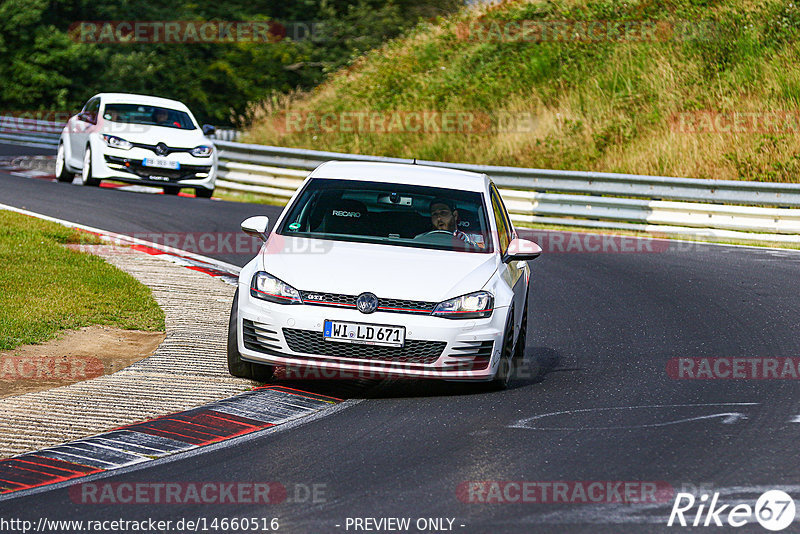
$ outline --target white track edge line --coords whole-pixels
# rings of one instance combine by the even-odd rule
[[[99,234],[108,238],[127,243],[147,246],[175,256],[183,256],[215,266],[221,270],[234,275],[238,275],[241,270],[238,266],[212,258],[183,250],[151,242],[141,239],[81,224],[23,209],[0,203],[0,209],[14,212],[50,221],[67,227],[79,229]]]

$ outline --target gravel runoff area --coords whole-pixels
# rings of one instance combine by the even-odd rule
[[[99,255],[151,288],[155,299],[165,312],[166,338],[153,355],[116,373],[44,391],[0,399],[0,459],[88,436],[124,425],[191,408],[248,390],[257,384],[249,380],[234,378],[228,374],[226,364],[226,339],[229,314],[235,288],[221,279],[187,268],[171,260],[165,255],[151,255],[128,248],[101,245],[83,248]]]

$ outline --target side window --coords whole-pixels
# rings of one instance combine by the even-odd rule
[[[81,120],[83,120],[92,124],[97,124],[97,118],[100,106],[100,100],[101,99],[97,98],[89,100],[84,108],[84,109],[80,115]]]
[[[492,210],[495,218],[498,231],[498,241],[501,254],[505,254],[511,239],[510,232],[511,231],[502,201],[494,185],[492,183],[491,190],[491,194]]]

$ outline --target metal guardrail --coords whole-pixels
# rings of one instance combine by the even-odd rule
[[[3,141],[30,146],[35,146],[44,148],[57,147],[60,133],[64,125],[53,122],[16,117],[0,116],[0,141]]]
[[[487,174],[501,189],[501,193],[515,222],[565,225],[592,228],[605,228],[756,241],[800,243],[800,205],[800,184],[696,179],[611,173],[533,169],[415,160],[419,164]],[[258,194],[285,199],[290,197],[311,169],[328,160],[385,162],[411,164],[414,160],[237,143],[221,138],[238,138],[238,131],[219,129],[214,142],[219,152],[218,188]],[[62,125],[40,121],[0,117],[0,139],[37,146],[56,147]]]
[[[656,199],[796,207],[800,207],[800,184],[696,179],[595,172],[532,169],[416,160],[417,164],[457,169],[489,175],[498,186],[511,188],[605,195],[629,196]],[[221,158],[256,164],[307,169],[312,170],[321,163],[329,160],[352,161],[378,161],[400,163],[413,163],[410,159],[369,156],[225,142],[216,142],[221,151]]]
[[[696,179],[575,171],[564,171],[449,163],[417,160],[418,164],[456,169],[487,174],[501,189],[501,193],[515,222],[553,224],[594,228],[605,228],[756,241],[800,243],[800,209],[791,209],[800,207],[800,184],[793,184]],[[414,160],[245,144],[218,141],[220,165],[218,187],[263,194],[283,198],[291,196],[306,173],[327,160],[388,162],[411,164]]]

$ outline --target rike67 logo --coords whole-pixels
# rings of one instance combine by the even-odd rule
[[[762,494],[756,502],[755,507],[740,502],[736,504],[724,504],[719,502],[719,493],[714,493],[709,503],[709,495],[703,493],[698,500],[690,493],[677,493],[667,525],[668,526],[688,526],[697,527],[720,526],[740,527],[750,523],[757,522],[764,528],[771,531],[779,531],[788,527],[794,520],[796,511],[793,499],[786,493],[780,490],[771,490]]]

